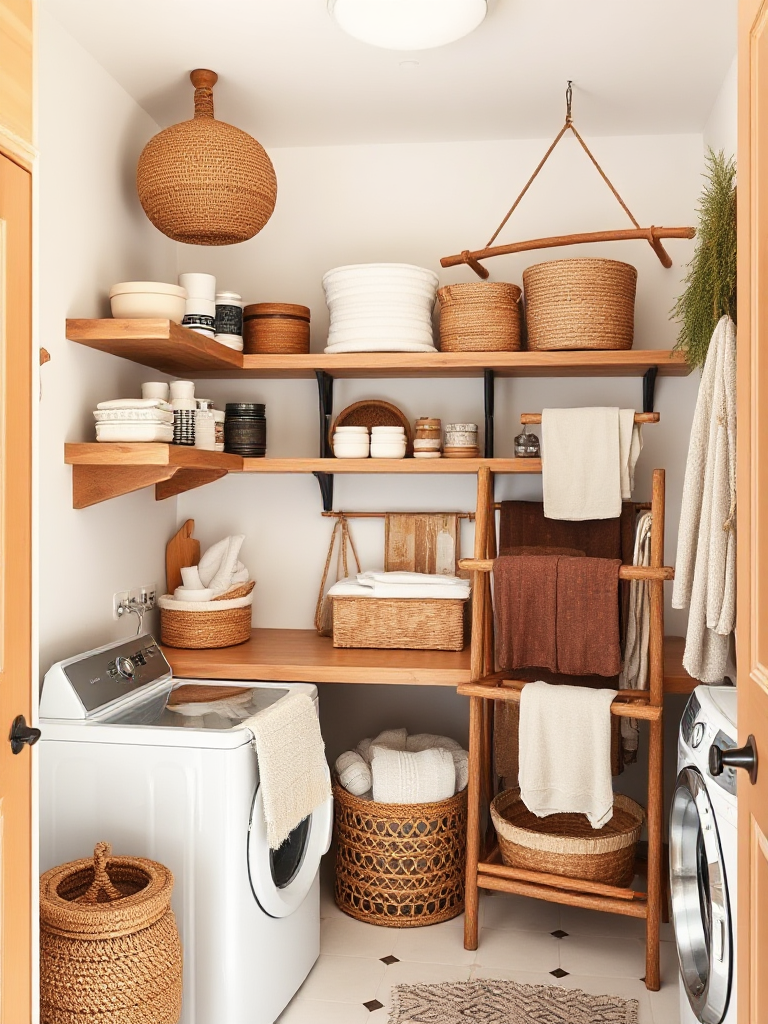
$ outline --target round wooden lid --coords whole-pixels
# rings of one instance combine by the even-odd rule
[[[310,308],[306,306],[298,304],[280,303],[255,303],[245,306],[243,313],[246,319],[253,317],[278,317],[282,316],[298,318],[310,321]]]

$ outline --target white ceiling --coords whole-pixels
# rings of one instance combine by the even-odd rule
[[[41,0],[42,7],[55,16],[162,127],[191,116],[193,96],[187,73],[195,67],[209,67],[221,75],[215,94],[217,116],[249,131],[268,147],[539,137],[553,136],[563,121],[565,80],[574,79],[574,123],[588,135],[658,134],[701,131],[736,50],[737,0],[489,0],[488,18],[471,36],[440,49],[405,55],[370,47],[343,34],[327,14],[325,0]],[[418,60],[417,67],[400,67],[402,60]]]

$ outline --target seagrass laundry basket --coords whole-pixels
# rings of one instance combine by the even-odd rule
[[[112,857],[109,843],[98,843],[93,858],[74,861],[49,870],[40,879],[40,899],[41,1023],[51,1024],[175,1024],[180,1019],[182,1000],[182,949],[171,905],[173,874],[161,864],[144,858]]]
[[[500,792],[491,803],[491,815],[498,839],[503,863],[508,866],[619,886],[629,886],[634,875],[635,853],[645,815],[643,808],[625,795],[615,794],[613,816],[601,829],[594,829],[585,815],[563,813],[539,818],[527,809],[517,789]]]
[[[459,651],[464,648],[464,608],[467,599],[376,598],[348,596],[333,596],[333,646],[345,648],[362,648]]]
[[[634,314],[637,273],[635,267],[619,261],[590,258],[577,258],[544,262],[530,267],[523,272],[527,333],[527,348],[533,350],[627,350],[632,348],[634,333]]]
[[[440,349],[447,352],[502,351],[515,351],[521,349],[521,290],[516,284],[501,282],[456,283],[440,288],[437,293],[440,305]]]
[[[246,642],[251,637],[253,593],[255,580],[235,587],[207,602],[187,602],[175,599],[170,595],[164,595],[159,599],[161,638],[162,643],[173,648],[207,649],[222,648]]]
[[[137,170],[137,189],[141,204],[149,220],[165,235],[177,241],[203,245],[224,245],[242,242],[256,235],[271,217],[276,202],[277,182],[273,165],[263,147],[247,133],[214,117],[213,88],[218,78],[215,72],[198,68],[189,75],[195,90],[193,118],[164,129],[149,141],[140,155]]]
[[[335,883],[335,898],[339,907],[351,917],[374,924],[400,928],[430,925],[453,918],[463,911],[467,802],[467,789],[443,801],[433,803],[394,805],[365,800],[348,793],[335,779],[333,787],[337,844]]]

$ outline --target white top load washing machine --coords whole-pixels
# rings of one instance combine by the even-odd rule
[[[678,777],[672,804],[669,833],[672,911],[681,975],[681,1024],[736,1024],[736,924],[737,808],[735,768],[719,766],[721,773],[713,775],[710,766],[710,749],[729,750],[737,746],[736,710],[737,694],[733,686],[699,686],[692,692],[681,722],[678,747]]]
[[[182,1024],[272,1024],[297,991],[319,955],[319,864],[331,841],[332,803],[331,799],[303,821],[278,851],[270,852],[266,838],[257,761],[251,731],[213,712],[193,719],[170,711],[165,705],[174,683],[170,667],[152,636],[144,635],[54,664],[46,675],[40,702],[40,870],[91,855],[98,840],[110,841],[115,854],[145,856],[169,866],[175,878],[172,906],[180,929],[184,958]],[[177,682],[243,686],[251,690],[251,699],[242,706],[242,720],[297,690],[318,699],[314,684],[182,680]]]

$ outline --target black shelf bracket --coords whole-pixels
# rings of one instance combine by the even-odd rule
[[[324,371],[320,370],[315,372],[318,387],[320,436],[319,454],[321,458],[332,458],[332,450],[329,436],[333,412],[333,378]],[[317,478],[320,487],[323,505],[323,511],[330,512],[333,508],[334,474],[316,471],[313,475]]]
[[[658,372],[658,367],[652,366],[645,372],[643,380],[643,412],[647,413],[654,412],[655,390],[656,380]]]
[[[484,369],[484,392],[485,426],[484,452],[485,458],[489,459],[494,457],[494,411],[495,389],[495,372],[491,369]]]

